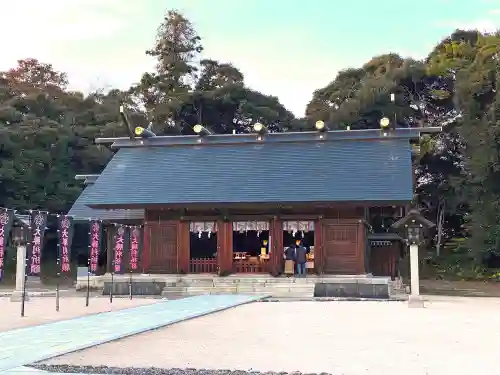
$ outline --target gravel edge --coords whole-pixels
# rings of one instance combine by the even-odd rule
[[[172,368],[160,368],[154,367],[144,368],[124,367],[92,366],[55,365],[41,364],[36,364],[27,366],[39,370],[57,373],[99,374],[109,374],[132,375],[332,375],[324,372],[318,374],[314,373],[303,373],[298,371],[294,372],[267,372],[253,371],[250,369],[246,371],[242,370],[233,370],[225,369],[217,370],[184,368],[186,369]]]

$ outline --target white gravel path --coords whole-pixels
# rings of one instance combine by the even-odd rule
[[[353,375],[365,374],[376,375],[402,374],[407,375],[429,375],[494,374],[499,372],[495,363],[500,345],[500,299],[466,298],[435,298],[423,309],[409,309],[405,303],[395,302],[300,302],[254,303],[143,334],[49,360],[43,363],[81,365],[102,365],[122,367],[161,367],[256,370],[261,371],[279,371],[324,372]]]
[[[108,298],[100,297],[89,299],[89,306],[85,307],[85,297],[65,297],[60,299],[60,311],[56,313],[55,306],[55,298],[51,297],[31,297],[29,301],[25,303],[25,317],[20,317],[21,306],[21,302],[11,302],[8,297],[0,298],[0,332],[22,327],[35,325],[73,318],[80,316],[122,309],[157,302],[153,299],[137,298],[131,300],[124,298],[115,298],[110,305]]]

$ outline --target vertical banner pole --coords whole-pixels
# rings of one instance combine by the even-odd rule
[[[115,256],[116,236],[116,223],[114,229],[115,233],[113,237],[112,247],[111,252],[111,282],[109,294],[109,302],[112,303],[113,301],[114,278],[115,262]],[[108,230],[110,230],[109,227]]]
[[[97,265],[100,246],[102,228],[100,223],[96,220],[93,221],[92,218],[89,218],[89,233],[88,265],[87,280],[86,303],[86,307],[90,306],[89,305],[90,291],[90,278],[91,272],[97,272]]]
[[[114,285],[114,278],[115,272],[122,275],[123,259],[122,261],[123,253],[123,241],[125,232],[123,226],[115,224],[115,229],[114,227],[115,232],[113,237],[112,260],[111,278],[110,299],[110,303],[114,302],[113,301]]]
[[[88,259],[87,276],[86,297],[86,301],[85,306],[88,307],[89,305],[90,284],[91,261],[91,256],[92,228],[92,222],[90,218],[89,220],[89,230],[88,234],[89,238],[88,253]]]
[[[60,231],[58,228],[57,232],[58,234],[57,255],[57,260],[56,287],[56,312],[59,312],[60,308],[60,285],[61,267],[60,242]],[[59,225],[59,214],[58,217],[58,227]]]
[[[133,297],[132,286],[132,272],[130,269],[129,280],[129,298],[131,301]]]
[[[70,258],[73,233],[73,219],[66,215],[57,215],[57,225],[58,227],[57,232],[58,236],[57,255],[57,277],[56,300],[56,311],[60,311],[60,285],[62,274],[71,272],[71,258]]]
[[[109,297],[109,302],[111,303],[113,302],[113,298],[114,280],[114,271],[112,268],[111,277],[111,283]],[[112,267],[114,268],[114,260],[112,263]]]
[[[29,255],[29,251],[28,251],[30,243],[27,240],[26,247],[25,259],[24,274],[24,279],[22,291],[21,306],[21,317],[25,317],[25,306],[26,290],[26,286],[28,278],[28,269]],[[23,234],[23,229],[21,229],[22,232],[21,237],[23,237],[24,233]],[[29,225],[28,229],[30,230],[31,228]],[[30,221],[31,219],[31,214],[30,216]]]
[[[59,269],[58,269],[56,283],[56,312],[59,312],[60,308],[60,274]],[[60,261],[58,257],[57,263],[57,267],[59,268],[60,264]]]
[[[87,284],[86,291],[86,302],[85,306],[87,307],[89,306],[89,302],[90,286],[90,258],[88,261]]]
[[[138,269],[139,245],[138,241],[140,234],[138,226],[134,226],[129,228],[128,239],[129,257],[128,261],[129,273],[130,271],[129,278],[129,297],[131,301],[133,297],[133,272]]]
[[[22,293],[21,308],[21,317],[24,317],[25,315],[25,304],[26,290],[26,286],[28,278],[27,271],[27,265],[25,265],[25,273],[23,287]]]

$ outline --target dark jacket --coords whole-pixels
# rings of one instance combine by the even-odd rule
[[[298,264],[303,264],[307,262],[307,252],[306,248],[302,246],[298,246],[295,250],[295,259]]]
[[[291,246],[285,250],[285,259],[288,260],[295,260],[295,247]]]

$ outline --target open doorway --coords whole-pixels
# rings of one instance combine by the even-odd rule
[[[191,223],[190,228],[190,273],[213,273],[217,272],[217,240],[216,223],[212,222],[197,222],[195,223]]]
[[[249,221],[251,222],[233,222],[233,266],[234,272],[241,273],[257,273],[266,272],[268,263],[270,256],[270,241],[269,222]]]
[[[315,228],[314,221],[283,221],[283,244],[285,249],[292,245],[297,245],[301,243],[306,249],[307,253],[307,259],[306,268],[310,273],[314,268]]]

